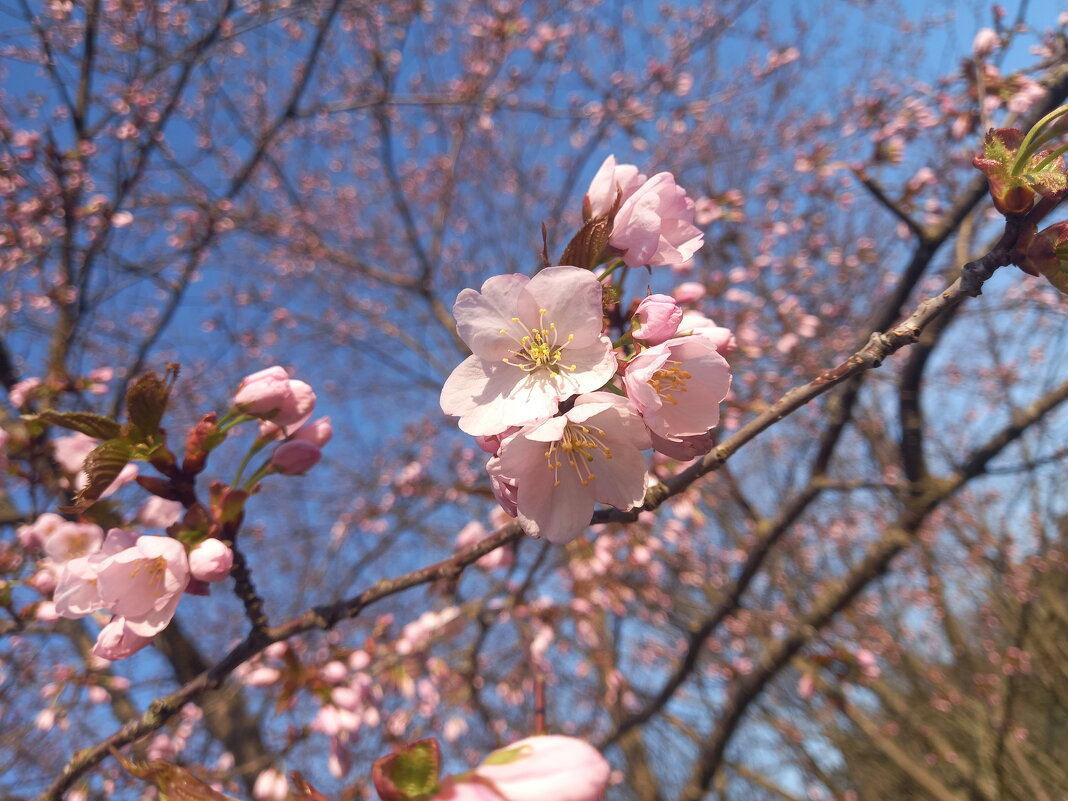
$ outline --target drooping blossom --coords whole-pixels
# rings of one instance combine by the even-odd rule
[[[542,735],[527,738],[493,752],[474,770],[445,781],[432,801],[559,801],[598,801],[602,798],[610,776],[610,765],[594,747],[579,739],[560,735]]]
[[[248,414],[266,419],[280,427],[298,426],[309,418],[317,398],[311,387],[303,381],[290,379],[284,368],[276,365],[246,376],[241,382],[233,400],[233,405]]]
[[[623,398],[607,392],[595,392],[579,396],[570,412],[530,424],[504,442],[501,451],[500,472],[516,481],[518,519],[524,530],[533,537],[543,536],[553,543],[566,543],[579,536],[590,521],[596,501],[627,510],[644,500],[646,466],[641,450],[650,447],[648,433],[632,406]]]
[[[452,372],[441,391],[441,407],[446,414],[460,416],[459,428],[472,435],[494,436],[511,426],[556,414],[560,399],[602,388],[617,369],[611,341],[602,334],[602,285],[587,271],[569,265],[547,268],[531,278],[517,274],[491,277],[483,284],[481,292],[466,288],[459,295],[454,306],[458,332],[473,353]]]
[[[632,332],[633,339],[649,345],[656,345],[674,336],[683,317],[683,311],[672,297],[661,294],[652,294],[642,299],[635,312],[633,319],[637,323]]]
[[[661,172],[649,179],[625,201],[615,216],[609,244],[623,253],[623,259],[628,266],[680,264],[690,259],[703,243],[703,233],[693,225],[695,205],[684,189],[676,185],[674,177],[671,173]]]
[[[614,155],[609,155],[602,164],[595,175],[587,192],[590,210],[593,217],[599,217],[609,214],[618,197],[622,193],[621,201],[626,201],[646,180],[646,175],[640,174],[637,166],[629,164],[617,164]]]
[[[676,338],[642,351],[628,363],[623,380],[627,395],[637,408],[649,429],[661,437],[672,440],[705,434],[719,422],[719,404],[729,392],[731,380],[729,365],[710,342],[700,335]]]
[[[114,617],[99,633],[91,653],[96,656],[113,661],[126,658],[141,650],[151,642],[152,636],[142,636],[132,631],[123,617]]]

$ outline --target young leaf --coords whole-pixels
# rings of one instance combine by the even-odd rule
[[[87,455],[83,466],[88,478],[87,483],[75,498],[75,503],[70,509],[81,511],[89,507],[98,499],[131,459],[132,447],[122,439],[108,439]]]
[[[236,801],[232,797],[221,794],[193,774],[186,768],[160,759],[144,763],[136,763],[123,757],[118,751],[112,749],[112,753],[126,771],[136,777],[152,783],[158,788],[161,801]]]
[[[26,416],[26,420],[33,420],[80,432],[94,438],[101,439],[112,439],[120,436],[120,425],[115,421],[105,416],[84,412],[68,412],[64,413],[48,410],[33,416]]]

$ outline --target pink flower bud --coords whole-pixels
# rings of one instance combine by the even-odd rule
[[[290,379],[282,366],[273,366],[252,374],[243,379],[234,398],[233,404],[249,414],[266,418],[278,426],[285,427],[303,422],[311,414],[316,398],[310,386],[304,382]]]
[[[330,418],[327,416],[305,424],[298,429],[293,435],[292,439],[295,441],[302,441],[311,443],[321,449],[332,437],[332,428]]]
[[[512,801],[600,801],[607,785],[611,767],[601,754],[589,744],[576,738],[557,735],[547,735],[527,738],[490,754],[474,772],[477,777],[484,780],[502,797]]]
[[[996,49],[1000,46],[1000,38],[995,30],[988,28],[982,28],[977,33],[973,41],[972,46],[973,54],[978,58],[983,58],[990,55]]]
[[[96,656],[112,661],[126,658],[147,646],[151,641],[152,637],[139,635],[130,630],[123,617],[116,617],[100,631],[92,652]]]
[[[683,311],[671,297],[661,294],[654,294],[644,298],[640,302],[633,318],[637,323],[632,335],[634,339],[649,345],[657,345],[674,336],[683,317]]]
[[[216,538],[208,538],[193,548],[188,557],[190,573],[196,579],[207,583],[220,581],[228,577],[232,566],[234,557],[232,549]]]
[[[301,475],[315,465],[321,458],[321,450],[314,443],[298,440],[292,440],[283,443],[276,448],[271,457],[271,464],[276,472],[286,475]]]

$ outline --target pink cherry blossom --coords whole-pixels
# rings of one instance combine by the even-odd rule
[[[104,538],[103,530],[97,525],[90,523],[77,523],[64,520],[60,525],[56,526],[44,542],[44,549],[46,554],[57,563],[62,563],[78,557],[86,556],[99,550]]]
[[[156,634],[168,625],[189,580],[189,566],[184,546],[175,539],[159,536],[140,536],[134,545],[106,558],[96,570],[101,597],[108,608],[126,619],[127,628],[145,638]]]
[[[703,435],[719,422],[719,404],[729,391],[731,380],[729,365],[710,342],[702,337],[679,337],[643,351],[628,363],[623,386],[651,431],[667,439]]]
[[[151,496],[142,506],[138,514],[138,522],[145,526],[152,528],[161,528],[165,529],[177,522],[183,514],[184,508],[180,502],[167,500],[156,496]]]
[[[42,386],[43,382],[40,378],[35,377],[31,377],[22,380],[14,384],[9,391],[8,396],[9,402],[16,408],[21,408],[29,397],[31,397],[35,390]]]
[[[100,444],[100,440],[88,436],[79,431],[69,435],[58,437],[53,440],[53,457],[64,472],[73,475],[79,473],[82,469],[85,457]]]
[[[249,414],[265,418],[281,428],[300,425],[309,418],[317,398],[311,387],[304,382],[290,379],[284,368],[276,365],[249,375],[242,380],[234,397],[233,404]]]
[[[500,547],[481,557],[475,563],[476,567],[486,570],[491,570],[510,567],[514,560],[513,553],[509,546]],[[474,544],[487,537],[489,533],[479,521],[470,521],[458,534],[456,540],[456,548],[462,549]]]
[[[459,427],[470,435],[497,435],[508,427],[555,414],[561,399],[601,388],[617,370],[611,342],[602,332],[601,285],[590,272],[569,265],[547,268],[532,278],[516,274],[491,277],[483,284],[481,293],[471,289],[462,290],[454,306],[458,332],[473,353],[448,377],[441,394],[441,405],[446,414],[460,416]]]
[[[614,155],[609,155],[602,164],[595,175],[587,192],[590,206],[593,217],[608,215],[616,201],[618,193],[622,191],[622,201],[626,201],[646,180],[646,176],[639,173],[637,166],[629,164],[617,164]]]
[[[232,549],[216,538],[208,538],[203,541],[193,548],[188,555],[189,569],[193,578],[208,583],[220,581],[228,577],[233,564],[234,555]]]
[[[679,303],[693,303],[703,298],[706,294],[706,290],[704,285],[698,282],[691,281],[680,284],[672,293],[673,298]]]
[[[142,636],[134,632],[122,617],[115,617],[100,631],[92,651],[94,655],[112,661],[127,658],[147,646],[152,640],[152,636]]]
[[[615,218],[609,244],[623,253],[624,262],[631,267],[643,265],[675,265],[688,261],[703,244],[703,233],[693,225],[694,203],[683,188],[677,186],[672,173],[662,172],[649,179],[622,205]]]
[[[589,523],[596,500],[627,510],[644,500],[646,465],[640,450],[650,447],[649,437],[634,409],[625,399],[608,392],[596,392],[580,396],[571,410],[562,415],[533,423],[508,439],[502,446],[500,467],[503,474],[514,478],[517,484],[517,510],[520,524],[530,536],[542,536],[554,543],[566,543],[579,536]]]
[[[983,58],[990,55],[996,49],[1000,46],[1000,37],[997,32],[990,28],[981,28],[977,33],[973,40],[972,47],[973,54],[978,58]]]
[[[649,345],[656,345],[674,336],[683,317],[683,312],[674,299],[669,296],[661,294],[652,294],[642,299],[633,317],[637,324],[632,333],[633,339]]]
[[[712,320],[697,311],[687,310],[684,314],[678,330],[678,336],[691,335],[700,335],[712,343],[721,354],[728,355],[736,349],[737,345],[733,332],[727,328],[719,326]]]
[[[322,454],[320,448],[311,442],[299,440],[291,440],[278,445],[271,455],[271,463],[276,472],[286,475],[301,475],[306,472],[319,462]]]
[[[493,456],[487,462],[486,468],[490,479],[492,491],[502,510],[512,517],[518,517],[517,499],[518,495],[518,482],[513,478],[503,475],[501,471],[501,459],[497,456]]]
[[[711,450],[713,443],[711,432],[694,436],[680,436],[673,439],[669,439],[659,436],[654,432],[650,432],[652,446],[655,451],[680,461],[687,461],[707,453]]]
[[[332,437],[333,432],[330,417],[325,416],[314,421],[306,423],[299,428],[292,436],[293,441],[302,441],[311,443],[319,448],[324,447]]]
[[[596,801],[602,798],[610,775],[610,766],[601,754],[589,744],[579,739],[560,735],[543,735],[526,738],[490,754],[473,772],[474,777],[487,783],[500,796],[507,801]]]

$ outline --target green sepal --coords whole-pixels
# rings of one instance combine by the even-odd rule
[[[441,763],[440,748],[435,739],[424,739],[408,745],[398,752],[376,760],[372,768],[373,781],[382,801],[425,801],[433,796],[438,788]]]

